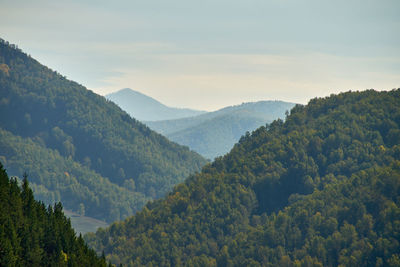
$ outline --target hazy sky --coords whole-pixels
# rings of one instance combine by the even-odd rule
[[[342,91],[372,88],[382,90],[400,87],[400,0],[325,1],[276,0],[270,1],[234,0],[192,1],[188,0],[104,1],[38,1],[0,0],[0,37],[18,46],[42,63],[102,95],[128,87],[149,95],[168,105],[173,106],[212,110],[225,106],[250,101],[276,99],[304,103],[316,96],[324,96]]]

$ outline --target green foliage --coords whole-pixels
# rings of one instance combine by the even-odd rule
[[[206,162],[202,157],[186,148],[169,141],[164,137],[154,132],[122,111],[118,106],[42,65],[13,46],[0,40],[0,64],[6,65],[0,73],[0,128],[23,139],[14,139],[17,143],[26,142],[30,138],[35,144],[28,145],[32,150],[28,151],[31,162],[27,162],[21,155],[22,145],[15,149],[14,144],[8,144],[9,148],[0,152],[0,156],[6,157],[6,168],[11,157],[12,170],[21,169],[30,173],[34,173],[36,188],[43,193],[47,190],[49,194],[59,195],[60,200],[73,210],[78,211],[80,203],[84,204],[86,214],[92,214],[95,218],[111,221],[133,214],[137,209],[141,208],[146,198],[158,198],[165,195],[172,187],[190,174],[200,170]],[[133,180],[135,193],[130,197],[122,189],[126,180]],[[107,204],[95,203],[108,185],[110,193],[105,195]],[[73,180],[64,183],[65,172],[74,172],[73,177],[67,178]],[[47,165],[35,149],[42,152],[44,158],[51,159]],[[41,171],[46,172],[47,169],[51,171],[41,178]],[[63,161],[59,164],[55,163],[56,158]],[[14,157],[17,148],[19,156]],[[95,180],[99,180],[100,185],[96,185]],[[40,164],[40,169],[33,167]],[[97,210],[90,209],[97,206]]]
[[[388,266],[397,264],[400,250],[400,140],[392,136],[400,127],[400,89],[387,92],[366,91],[344,93],[326,98],[314,99],[306,106],[295,105],[285,122],[278,120],[243,137],[230,153],[206,166],[200,174],[194,175],[178,186],[164,199],[150,203],[133,217],[84,237],[98,251],[104,250],[108,258],[117,264],[121,262],[131,266],[168,266],[172,265],[245,266]]]
[[[11,173],[21,173],[29,169],[31,186],[35,194],[36,198],[46,203],[54,203],[62,200],[64,208],[73,210],[80,214],[84,211],[84,214],[91,217],[100,218],[106,221],[111,222],[125,218],[134,213],[150,199],[139,192],[135,192],[126,187],[122,187],[112,183],[107,179],[87,167],[72,160],[71,157],[66,158],[60,155],[58,151],[46,148],[39,145],[29,138],[23,138],[13,135],[9,132],[0,129],[0,154],[4,154],[3,158],[7,161],[7,167]]]
[[[18,185],[18,182],[14,179],[9,180],[8,175],[0,162],[0,266],[101,266],[108,266],[104,258],[99,258],[93,250],[88,248],[81,236],[76,237],[74,231],[71,227],[69,219],[64,216],[61,203],[46,207],[42,202],[37,202],[33,197],[33,193],[28,184],[27,178],[25,175],[21,189]]]

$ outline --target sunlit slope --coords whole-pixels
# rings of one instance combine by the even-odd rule
[[[117,263],[125,263],[129,266],[153,265],[162,266],[174,265],[205,266],[395,266],[398,260],[400,233],[397,226],[400,222],[400,163],[400,89],[382,93],[371,90],[362,92],[350,92],[310,101],[308,105],[293,108],[285,122],[278,120],[266,127],[259,128],[251,134],[243,137],[230,153],[207,166],[200,174],[192,176],[184,183],[177,186],[166,198],[147,205],[143,210],[133,217],[86,237],[90,245],[99,251],[104,250],[108,258]]]

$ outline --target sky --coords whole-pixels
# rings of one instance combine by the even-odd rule
[[[101,95],[107,94],[123,88],[131,88],[150,96],[169,106],[191,108],[211,111],[225,106],[260,100],[281,100],[306,104],[311,98],[327,96],[333,93],[368,89],[387,90],[400,88],[400,1],[396,0],[346,0],[329,1],[325,0],[210,0],[194,1],[190,0],[102,1],[84,1],[0,0],[0,38],[15,44],[40,62]]]

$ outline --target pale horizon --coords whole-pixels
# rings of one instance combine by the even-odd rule
[[[173,0],[168,2],[148,1],[70,1],[65,3],[43,0],[33,2],[24,0],[20,1],[2,0],[0,12],[0,37],[16,45],[43,64],[101,95],[108,94],[124,88],[131,88],[156,99],[167,106],[212,111],[228,106],[263,100],[277,100],[305,104],[311,99],[350,90],[359,91],[368,89],[387,90],[400,87],[400,36],[396,33],[400,27],[398,12],[400,5],[399,1],[340,1],[330,2],[310,0],[301,3],[292,0],[284,1],[238,1],[233,3],[227,0],[196,2]]]

